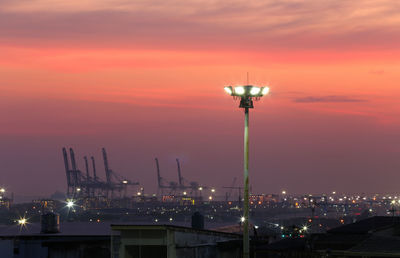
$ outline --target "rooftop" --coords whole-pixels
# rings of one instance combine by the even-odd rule
[[[197,229],[189,227],[175,225],[159,224],[137,225],[139,224],[112,224],[111,226],[112,230],[138,230],[142,229],[149,230],[166,230],[168,229],[176,231],[193,232],[206,234],[217,235],[215,234],[222,235],[223,235],[231,237],[241,238],[241,235],[233,233],[217,231],[215,230],[201,229]]]
[[[382,229],[393,226],[395,224],[396,224],[400,223],[399,217],[380,216],[376,216],[374,217],[373,217],[361,220],[354,223],[349,224],[345,225],[329,230],[328,233],[337,234],[366,234]]]
[[[47,234],[48,233],[40,233],[41,229],[40,223],[29,223],[24,226],[16,225],[0,225],[0,238],[2,237],[29,236],[107,236],[111,235],[111,230],[110,223],[102,222],[64,222],[60,224],[60,232]]]

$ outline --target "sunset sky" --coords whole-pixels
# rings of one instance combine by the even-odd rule
[[[231,184],[234,177],[242,180],[243,112],[235,101],[223,91],[223,86],[245,84],[248,71],[250,84],[270,85],[271,94],[255,104],[255,109],[250,111],[250,182],[254,193],[275,193],[285,189],[290,193],[355,192],[394,192],[399,190],[400,166],[400,2],[396,0],[336,1],[287,1],[203,0],[199,1],[53,0],[0,0],[0,185],[19,195],[44,195],[67,189],[61,147],[73,147],[78,157],[79,169],[84,170],[82,155],[96,156],[99,173],[105,178],[100,153],[102,146],[108,150],[110,166],[120,174],[142,183],[147,193],[156,192],[155,156],[160,160],[161,172],[166,179],[177,181],[175,158],[181,158],[183,175],[188,180],[218,187]]]

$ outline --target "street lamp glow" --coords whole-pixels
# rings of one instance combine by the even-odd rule
[[[204,189],[201,187],[197,188],[201,191]]]
[[[242,86],[237,86],[237,88],[236,86],[234,90],[235,92],[235,93],[239,95],[243,95],[245,92],[245,88]]]
[[[211,193],[212,191],[214,194],[215,190],[216,189],[211,189]]]
[[[1,193],[5,193],[5,189],[3,188],[1,188],[0,191]]]
[[[242,223],[245,221],[245,217],[241,217],[240,220]]]
[[[124,184],[128,184],[128,181],[127,180],[123,180],[122,183]]]
[[[230,86],[226,86],[228,87],[224,87],[224,90],[230,95],[232,95],[233,91],[232,92],[232,87]]]
[[[25,226],[27,222],[27,219],[25,218],[21,218],[18,220],[18,224],[22,226]]]
[[[71,208],[75,205],[73,201],[72,200],[68,200],[70,201],[67,201],[67,205],[65,205],[69,208]]]
[[[260,93],[261,89],[262,88],[256,87],[252,87],[250,91],[250,94],[254,96],[254,95],[258,95]]]
[[[265,88],[264,86],[261,92],[261,93],[263,96],[268,94],[270,90],[269,87],[266,86]]]

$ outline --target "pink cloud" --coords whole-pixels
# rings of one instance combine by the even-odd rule
[[[46,0],[30,1],[3,1],[3,6],[0,10],[0,41],[6,44],[60,46],[88,46],[163,49],[231,49],[239,50],[252,49],[265,52],[271,49],[288,49],[295,50],[328,49],[350,50],[359,49],[396,49],[399,44],[400,34],[398,14],[400,8],[397,2],[392,0],[380,1],[358,2],[317,1],[313,2],[281,1],[250,2],[246,1],[233,1],[228,4],[224,1],[211,1],[206,4],[202,1],[188,2],[172,1],[167,4],[161,1],[132,2],[119,1],[58,1],[50,5]]]

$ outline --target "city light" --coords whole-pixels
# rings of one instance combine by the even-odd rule
[[[232,95],[233,91],[232,92],[232,87],[230,86],[226,86],[228,87],[224,87],[224,89],[228,94]]]
[[[241,217],[240,220],[242,222],[246,221],[245,220],[245,217]]]
[[[123,180],[122,183],[124,184],[128,184],[128,181],[127,180]]]
[[[268,94],[270,90],[269,87],[263,87],[263,88],[261,92],[262,95],[267,95]]]
[[[198,190],[202,191],[204,189],[201,187],[199,187]]]
[[[212,190],[211,188],[211,192],[214,193],[215,191],[214,187]]]
[[[73,200],[68,200],[66,206],[69,208],[73,208],[73,207],[75,204]]]
[[[229,95],[239,97],[243,97],[248,98],[248,97],[252,98],[253,97],[258,98],[263,96],[269,94],[270,89],[267,86],[261,87],[249,85],[245,85],[243,86],[237,86],[233,88],[232,86],[228,86],[224,87],[224,89]]]
[[[260,93],[261,89],[262,88],[257,87],[253,87],[252,89],[251,87],[250,94],[253,95],[258,95]]]
[[[243,95],[245,92],[245,88],[242,86],[237,86],[236,88],[235,86],[234,92],[239,95]]]
[[[21,230],[24,226],[25,228],[28,223],[28,219],[25,218],[25,217],[21,217],[16,221],[17,223],[20,227]]]
[[[6,189],[5,191],[5,188],[1,188],[0,191],[1,193],[5,193]]]

